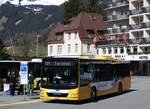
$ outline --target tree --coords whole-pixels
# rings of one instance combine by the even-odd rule
[[[30,36],[30,35],[25,33],[21,33],[16,36],[16,40],[14,42],[16,51],[16,55],[19,56],[23,57],[26,61],[30,56],[30,53],[32,49],[32,42],[33,40],[29,38]]]
[[[100,6],[100,0],[70,0],[66,1],[63,5],[64,5],[64,11],[65,9],[64,15],[64,19],[67,20],[72,17],[76,16],[81,12],[92,12],[99,13],[103,14],[102,13],[101,9],[102,10]]]
[[[4,60],[9,59],[9,54],[8,56],[7,50],[2,40],[0,38],[0,60]]]
[[[75,16],[77,16],[79,12],[79,6],[80,8],[79,1],[81,0],[69,0],[65,2],[64,5],[64,11],[65,9],[64,15],[64,19],[67,20],[72,17]]]

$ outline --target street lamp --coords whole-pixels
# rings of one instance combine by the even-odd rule
[[[38,42],[40,35],[38,35],[36,36],[37,40],[36,53],[37,58],[39,53],[38,52],[39,47]]]

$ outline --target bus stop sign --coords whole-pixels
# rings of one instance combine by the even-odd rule
[[[28,84],[28,66],[27,62],[21,62],[20,67],[20,80],[21,78],[20,83],[23,84]]]

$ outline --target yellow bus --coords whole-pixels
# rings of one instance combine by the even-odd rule
[[[58,100],[80,100],[91,99],[92,101],[96,99],[96,97],[104,95],[119,92],[117,93],[121,93],[121,92],[129,89],[131,85],[131,78],[130,67],[129,63],[125,62],[119,62],[119,61],[107,56],[81,56],[77,58],[75,58],[47,57],[42,59],[42,78],[47,78],[46,82],[42,83],[41,89],[40,92],[40,97],[43,101]]]

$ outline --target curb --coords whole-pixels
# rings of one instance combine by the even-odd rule
[[[16,102],[12,103],[0,104],[0,107],[9,106],[19,105],[22,104],[26,104],[39,102],[42,100],[39,99],[37,100],[33,100],[21,101]]]

